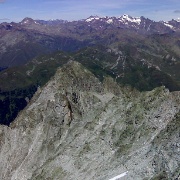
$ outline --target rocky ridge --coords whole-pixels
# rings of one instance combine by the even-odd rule
[[[172,19],[171,21],[161,21],[157,22],[153,20],[143,17],[144,16],[138,17],[133,17],[129,15],[125,14],[119,17],[111,17],[107,16],[103,17],[97,16],[91,16],[85,19],[75,21],[57,20],[59,19],[53,20],[46,20],[48,21],[42,20],[34,20],[30,18],[26,18],[21,21],[20,23],[22,26],[25,25],[45,25],[59,26],[60,25],[62,26],[68,24],[72,24],[76,25],[76,23],[80,23],[80,24],[84,23],[89,26],[93,26],[97,28],[102,29],[108,24],[110,24],[115,27],[128,28],[139,30],[140,32],[144,32],[155,33],[153,32],[160,33],[174,31],[178,31],[180,28],[180,24],[179,20]]]
[[[13,123],[8,127],[4,126],[0,126],[0,179],[5,180],[25,180],[30,179],[34,180],[43,179],[67,179],[88,180],[92,179],[97,180],[107,180],[122,173],[127,172],[126,179],[177,179],[180,171],[180,159],[179,152],[180,144],[179,137],[180,123],[179,114],[180,92],[170,92],[163,87],[160,87],[148,92],[140,92],[132,88],[119,86],[110,78],[105,78],[102,83],[91,73],[80,64],[76,62],[72,61],[62,68],[58,69],[55,76],[42,88],[39,88],[27,107],[21,112]]]

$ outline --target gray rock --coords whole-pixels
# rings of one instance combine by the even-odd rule
[[[155,88],[153,91],[141,93],[134,89],[119,86],[112,78],[105,78],[103,84],[90,72],[77,62],[70,62],[62,68],[58,70],[56,74],[43,88],[38,90],[26,108],[21,112],[13,123],[8,127],[4,126],[0,126],[0,180],[42,180],[47,179],[52,180],[107,180],[126,172],[128,174],[120,179],[139,180],[144,179],[177,179],[180,172],[180,142],[179,138],[180,126],[179,106],[180,102],[180,92],[170,92],[164,87]]]

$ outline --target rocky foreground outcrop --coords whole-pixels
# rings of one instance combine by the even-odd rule
[[[0,126],[0,179],[3,180],[72,180],[108,180],[123,173],[122,179],[138,180],[139,179],[177,179],[180,172],[180,140],[179,136],[180,128],[180,116],[179,112],[180,104],[180,92],[170,92],[162,86],[153,90],[153,91],[141,93],[134,89],[127,87],[121,87],[114,82],[111,78],[105,78],[104,82],[100,82],[94,75],[77,62],[70,62],[58,70],[56,74],[43,88],[39,88],[28,106],[21,112],[13,123],[8,127],[4,126]]]

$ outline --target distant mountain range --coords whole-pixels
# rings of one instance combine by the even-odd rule
[[[58,51],[75,52],[87,47],[93,47],[102,46],[115,54],[119,54],[118,58],[115,64],[111,68],[108,64],[104,67],[109,67],[120,76],[122,76],[122,71],[127,70],[130,64],[133,65],[145,65],[149,68],[151,67],[166,74],[176,81],[180,82],[180,75],[179,71],[180,67],[180,20],[172,20],[168,22],[161,21],[157,22],[143,17],[137,18],[126,15],[119,17],[107,17],[90,16],[89,18],[77,21],[70,22],[62,20],[51,20],[47,21],[41,20],[34,20],[30,18],[26,18],[18,23],[4,23],[0,24],[0,65],[1,69],[23,65],[30,61],[37,56],[47,54]],[[111,63],[111,59],[107,60]],[[121,74],[118,73],[121,69]]]
[[[112,17],[104,16],[106,17],[92,16],[88,17],[90,18],[80,20],[78,21],[72,21],[70,22],[66,20],[58,20],[60,19],[52,20],[46,20],[48,21],[42,20],[34,20],[30,18],[26,18],[21,21],[20,23],[23,24],[31,24],[48,25],[52,25],[52,26],[65,24],[67,23],[71,23],[73,24],[79,22],[83,23],[81,22],[87,23],[91,25],[97,26],[100,25],[99,28],[103,28],[103,23],[105,23],[110,24],[116,27],[126,28],[130,28],[138,30],[140,32],[144,31],[152,33],[157,32],[161,33],[171,31],[171,30],[175,31],[180,30],[180,21],[179,17],[177,20],[172,19],[171,21],[162,21],[156,22],[147,18],[143,17],[144,16],[138,17],[133,17],[125,14],[119,17]]]
[[[128,43],[132,40],[136,39],[136,36],[141,36],[141,39],[148,36],[157,35],[173,34],[178,41],[176,35],[180,33],[180,20],[173,20],[166,22],[162,21],[158,22],[145,18],[146,17],[135,18],[128,15],[124,15],[120,17],[105,17],[91,16],[88,18],[83,20],[75,21],[70,22],[62,20],[51,20],[47,21],[41,20],[34,20],[30,18],[24,18],[21,22],[17,23],[4,23],[6,22],[0,24],[0,67],[8,67],[20,65],[24,64],[36,56],[42,54],[52,52],[57,50],[70,51],[75,51],[83,47],[92,46],[96,44],[100,44],[111,45],[118,42]],[[176,44],[179,48],[179,40]],[[129,36],[129,38],[125,38]]]

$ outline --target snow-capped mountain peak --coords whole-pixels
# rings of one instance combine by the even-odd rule
[[[168,21],[169,22],[162,21],[156,22],[147,18],[143,17],[144,16],[138,17],[133,17],[129,15],[125,14],[119,17],[111,17],[107,16],[103,17],[95,16],[91,16],[88,18],[83,20],[84,22],[89,23],[91,23],[87,25],[89,26],[93,25],[96,29],[102,29],[103,26],[107,26],[105,25],[108,24],[116,27],[127,28],[135,29],[139,31],[149,31],[147,32],[155,31],[159,32],[159,29],[164,32],[169,31],[180,29],[180,18],[176,20]]]
[[[113,23],[113,19],[111,18],[109,18],[106,22],[109,24]]]
[[[100,20],[103,21],[103,20],[109,24],[115,23],[113,22],[117,20],[120,22],[125,23],[126,23],[126,24],[130,22],[130,23],[134,23],[139,25],[141,22],[141,18],[139,17],[132,17],[126,14],[123,15],[118,18],[119,17],[107,17],[109,16],[103,17],[95,16],[91,16],[84,21],[89,22],[91,22],[96,20]]]
[[[139,17],[132,17],[126,14],[122,15],[119,19],[121,20],[119,21],[130,22],[140,24],[141,22],[141,18]]]
[[[98,16],[91,16],[84,21],[89,22],[90,22],[94,20],[99,20],[101,18]]]
[[[132,18],[132,17],[126,14],[123,15],[119,18],[129,19],[127,18]]]
[[[176,21],[179,22],[180,22],[180,18],[177,18]]]

